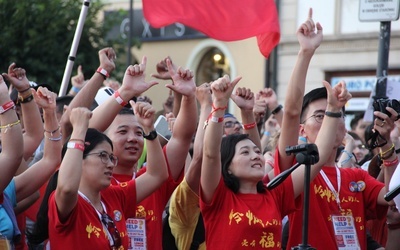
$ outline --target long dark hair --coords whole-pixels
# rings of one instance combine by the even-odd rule
[[[38,245],[45,241],[48,237],[48,225],[49,221],[48,216],[48,200],[52,192],[56,189],[58,181],[58,175],[59,171],[57,170],[50,179],[47,185],[46,190],[44,196],[36,217],[36,221],[32,231],[27,231],[26,234],[28,240],[28,244]],[[112,141],[106,135],[95,129],[89,128],[86,133],[85,140],[85,148],[83,158],[89,153],[99,144],[105,141],[108,142],[113,149]],[[62,153],[62,158],[66,154],[68,140],[63,146]]]
[[[237,193],[240,187],[240,183],[238,178],[229,172],[229,167],[235,154],[235,148],[238,143],[243,140],[249,139],[249,134],[233,134],[223,137],[221,144],[221,160],[222,174],[224,181],[225,185],[235,193]],[[257,184],[257,193],[265,193],[265,187],[262,182],[261,179]]]

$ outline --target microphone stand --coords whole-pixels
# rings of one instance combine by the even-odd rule
[[[305,165],[304,178],[304,185],[303,214],[302,237],[302,243],[296,247],[292,247],[292,250],[316,250],[308,244],[308,234],[309,212],[309,202],[310,182],[311,166],[318,162],[319,158],[318,150],[316,144],[302,144],[300,145],[286,148],[286,154],[289,155],[292,153],[296,154],[297,163],[277,176],[270,182],[267,185],[267,189],[271,190],[282,182],[298,167],[303,164]]]

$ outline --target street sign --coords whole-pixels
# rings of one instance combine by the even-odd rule
[[[394,21],[399,19],[400,0],[360,0],[359,17],[360,22],[368,22],[377,21],[381,22],[388,21]]]

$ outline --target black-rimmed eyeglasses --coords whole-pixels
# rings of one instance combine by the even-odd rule
[[[313,117],[314,118],[316,122],[321,123],[322,123],[323,120],[325,116],[325,113],[318,113],[314,114],[307,118],[302,122],[300,123],[303,124],[308,120]],[[345,116],[343,113],[342,118],[345,118]]]

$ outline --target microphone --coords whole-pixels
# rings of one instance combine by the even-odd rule
[[[390,201],[394,199],[400,192],[400,185],[398,186],[391,191],[387,193],[384,195],[384,199],[389,202]]]

